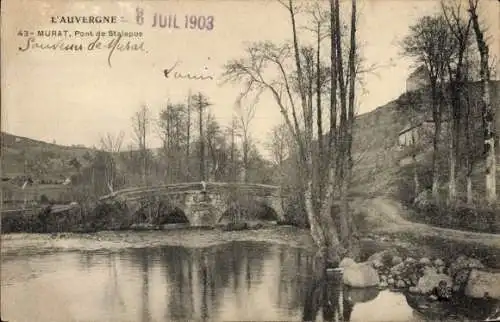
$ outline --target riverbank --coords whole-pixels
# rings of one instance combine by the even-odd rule
[[[256,230],[226,231],[219,229],[183,229],[156,231],[105,231],[93,233],[71,233],[39,234],[19,233],[3,235],[1,251],[3,256],[30,254],[57,250],[66,251],[93,251],[97,250],[116,251],[128,248],[139,248],[169,246],[182,246],[192,248],[203,248],[236,241],[247,241],[264,242],[288,245],[292,247],[314,250],[314,244],[307,230],[289,226],[278,226],[270,228],[264,228]]]
[[[412,222],[406,219],[408,211],[402,204],[389,198],[375,197],[356,200],[352,203],[356,218],[359,222],[362,242],[366,252],[382,250],[389,247],[397,247],[406,253],[412,253],[412,257],[445,257],[463,255],[480,259],[488,266],[500,268],[500,235],[494,234],[472,232],[436,227],[425,224]],[[314,244],[307,230],[289,226],[276,226],[251,230],[225,231],[219,228],[213,229],[182,228],[173,230],[150,231],[122,230],[111,231],[103,229],[102,231],[93,233],[55,233],[49,234],[27,233],[13,233],[2,236],[2,254],[31,251],[38,249],[82,250],[109,249],[120,249],[132,247],[144,247],[168,245],[176,245],[190,247],[201,247],[233,241],[257,241],[286,244],[295,247],[314,249]]]

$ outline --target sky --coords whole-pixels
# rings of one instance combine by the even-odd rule
[[[55,0],[51,1],[7,0],[2,7],[2,130],[13,134],[65,145],[80,144],[98,147],[100,137],[108,133],[125,132],[125,146],[132,143],[132,115],[145,103],[155,117],[168,102],[185,102],[188,91],[204,93],[212,103],[211,111],[222,125],[228,125],[235,112],[235,101],[242,88],[242,84],[221,84],[219,77],[227,60],[242,57],[245,44],[267,39],[279,43],[292,39],[287,11],[276,1],[258,0],[239,0],[127,1],[88,0],[84,1]],[[365,75],[365,85],[358,99],[358,113],[366,113],[398,97],[405,89],[405,80],[414,67],[413,62],[401,56],[401,50],[398,44],[419,17],[436,12],[440,2],[432,0],[360,0],[359,5],[360,16],[358,34],[366,64],[378,66],[373,72]],[[131,38],[134,43],[144,42],[144,51],[113,51],[110,67],[108,63],[109,49],[69,52],[36,48],[24,51],[29,38],[17,33],[34,32],[36,44],[53,44],[60,40],[87,46],[94,40],[96,31],[119,31],[142,32],[143,38]],[[262,148],[272,127],[282,121],[279,111],[270,94],[265,94],[256,107],[256,115],[250,126],[252,134]],[[152,27],[154,14],[175,15],[179,26],[183,26],[186,15],[213,17],[213,30],[172,29]],[[120,23],[103,25],[81,24],[51,24],[52,17],[77,16],[101,15],[118,17]],[[500,30],[498,1],[492,0],[481,0],[481,15],[491,30]],[[214,75],[215,80],[194,80],[165,78],[163,70],[176,64],[175,72]],[[71,37],[37,37],[36,33],[41,30],[51,31],[67,30]],[[141,26],[136,23],[136,9],[141,7],[145,20]],[[153,130],[148,141],[149,146],[159,146],[160,142]],[[498,36],[490,46],[493,53],[499,52]],[[93,32],[93,36],[77,37],[74,31]],[[313,39],[303,33],[301,40],[304,44]],[[100,39],[104,44],[113,39],[107,36]],[[122,38],[120,43],[126,43],[128,39]],[[300,15],[299,22],[307,21]]]

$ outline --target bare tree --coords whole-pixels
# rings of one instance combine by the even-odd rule
[[[172,182],[181,180],[181,172],[186,172],[185,168],[185,164],[183,161],[185,157],[183,149],[187,139],[186,134],[186,129],[188,126],[185,116],[186,112],[186,106],[183,104],[176,104],[168,103],[166,108],[160,111],[158,123],[160,131],[160,136],[163,142],[163,151],[167,166],[166,171],[167,181]]]
[[[192,96],[191,102],[193,107],[197,110],[199,117],[199,132],[200,154],[200,180],[204,181],[206,176],[205,171],[205,138],[203,132],[204,125],[204,120],[203,118],[205,109],[211,105],[207,97],[202,94],[203,93],[199,93]]]
[[[336,225],[331,212],[333,201],[335,185],[335,163],[331,162],[324,176],[327,177],[324,196],[318,198],[314,173],[313,159],[314,131],[314,116],[311,96],[310,83],[307,78],[308,68],[315,65],[307,61],[307,56],[300,45],[296,20],[297,8],[292,0],[280,2],[289,14],[291,22],[292,44],[278,45],[268,42],[261,42],[251,45],[246,52],[246,58],[230,61],[226,66],[224,75],[227,81],[241,82],[245,84],[245,93],[254,92],[258,95],[264,91],[270,92],[273,96],[291,136],[298,154],[299,167],[300,188],[305,204],[305,208],[313,239],[320,248],[318,254],[331,264],[336,265],[343,254]],[[344,112],[345,121],[342,129],[349,130],[347,119],[350,114],[347,104],[354,105],[355,90],[353,85],[346,88],[344,75],[339,73],[342,76],[334,78],[333,82],[338,83],[342,80],[341,103]],[[331,26],[331,37],[335,37],[331,50],[338,53],[342,35],[340,31],[340,23],[336,20],[335,25]],[[337,65],[344,66],[339,60],[347,60],[348,73],[355,80],[356,74],[349,60],[354,59],[356,55],[349,55],[347,59],[341,55],[332,61]],[[331,0],[332,14],[337,20],[339,1]],[[356,6],[353,0],[352,7],[352,18],[351,23],[356,20]],[[349,41],[355,40],[355,25],[353,25]],[[330,99],[336,104],[336,91]],[[351,50],[356,51],[355,44],[351,44]],[[347,95],[352,88],[352,92],[348,102]],[[343,137],[349,138],[350,134],[343,133]],[[316,208],[314,200],[320,200]],[[287,70],[293,70],[290,76]],[[340,230],[349,228],[345,225]],[[349,233],[341,232],[348,237]],[[348,144],[345,149],[350,149]],[[295,81],[297,86],[293,86]]]
[[[486,199],[489,205],[494,205],[497,199],[496,192],[496,161],[495,148],[494,131],[495,109],[492,104],[491,100],[490,87],[489,46],[486,42],[483,29],[480,25],[477,13],[478,0],[469,0],[469,11],[476,40],[480,56],[480,75],[482,87],[483,122],[485,126],[484,137],[484,149],[486,165],[485,168],[486,195]]]
[[[280,169],[284,166],[284,162],[290,155],[290,150],[289,133],[288,129],[285,124],[281,123],[274,127],[271,131],[270,135],[270,140],[267,144],[267,148],[271,155],[273,163]]]
[[[186,118],[187,116],[186,123],[186,168],[185,181],[187,182],[190,177],[190,154],[191,132],[191,91],[189,91],[188,94],[186,112]]]
[[[252,140],[251,135],[250,129],[250,125],[255,116],[255,101],[250,104],[244,104],[241,99],[238,99],[236,103],[236,113],[238,117],[239,125],[240,130],[241,128],[242,142],[243,164],[243,180],[246,184],[248,181],[249,155]]]
[[[405,55],[415,58],[417,62],[424,64],[428,73],[430,83],[432,116],[434,125],[432,170],[432,194],[435,201],[439,201],[439,171],[438,160],[440,137],[441,133],[443,108],[442,103],[445,74],[447,65],[453,50],[453,42],[444,16],[424,16],[414,25],[410,27],[410,34],[403,41],[402,45]]]
[[[123,141],[124,134],[123,130],[116,135],[108,133],[100,139],[101,147],[106,152],[105,163],[105,178],[106,184],[110,192],[113,193],[115,188],[115,181],[117,173],[116,158],[121,149]]]
[[[449,30],[453,38],[453,57],[446,62],[450,87],[451,102],[450,113],[450,128],[449,151],[450,173],[449,177],[448,204],[451,205],[455,203],[457,198],[456,177],[457,168],[460,155],[460,128],[462,116],[462,100],[464,92],[465,79],[466,71],[465,58],[467,47],[469,46],[471,19],[465,21],[461,16],[461,3],[447,5],[442,1],[442,11]]]
[[[148,173],[147,168],[147,158],[148,154],[147,147],[147,136],[150,130],[151,118],[149,109],[145,104],[133,115],[132,119],[134,139],[141,153],[142,163],[142,170],[143,184],[147,186],[147,177]]]

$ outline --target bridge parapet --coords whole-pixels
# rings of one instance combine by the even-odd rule
[[[205,192],[210,193],[230,190],[239,193],[246,194],[250,194],[258,196],[271,196],[280,197],[280,187],[276,186],[260,184],[220,183],[222,182],[208,182],[204,184],[200,181],[195,183],[186,183],[170,184],[154,186],[146,186],[122,189],[108,195],[101,197],[100,200],[119,199],[133,199],[146,196],[149,194],[156,195],[162,195],[188,193]]]

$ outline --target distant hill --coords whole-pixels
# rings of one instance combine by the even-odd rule
[[[75,172],[75,168],[69,163],[73,158],[77,158],[79,162],[85,163],[85,156],[91,153],[92,149],[80,146],[64,146],[2,132],[0,134],[0,145],[2,149],[2,176],[12,178],[19,176],[23,176],[27,173],[37,173],[37,177],[49,180],[60,180],[69,176]]]

